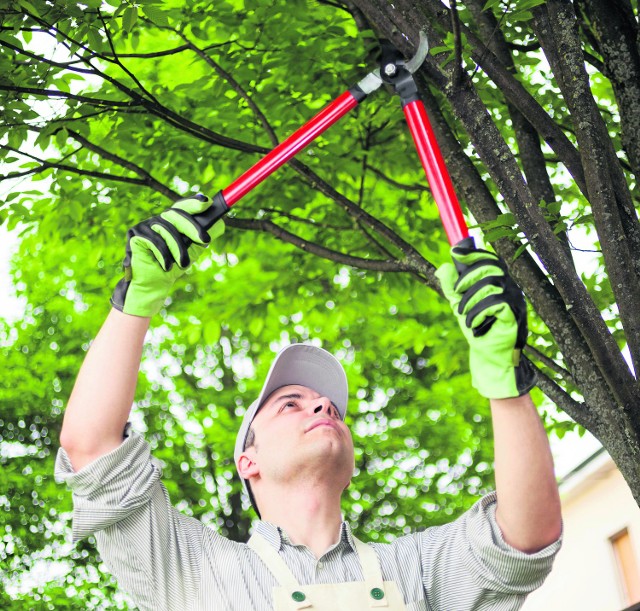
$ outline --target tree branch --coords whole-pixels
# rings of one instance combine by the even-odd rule
[[[166,186],[154,179],[149,180],[145,178],[135,178],[90,170],[86,170],[78,167],[56,162],[46,161],[32,154],[28,153],[7,145],[0,146],[0,148],[29,158],[41,164],[39,167],[21,173],[9,174],[0,178],[0,181],[32,174],[37,174],[49,169],[56,169],[82,176],[86,176],[111,181],[121,182],[154,188],[155,190],[160,192],[174,201],[180,197],[179,195]]]
[[[263,212],[272,214],[286,218],[296,222],[309,225],[314,227],[317,229],[320,225],[311,218],[305,218],[297,216],[276,208],[264,207],[260,207]],[[349,231],[352,227],[334,225],[323,223],[320,227],[334,230],[340,232]]]
[[[19,47],[5,40],[0,40],[0,46],[10,49],[17,53],[48,65],[77,73],[86,74],[95,74],[93,69],[71,67],[73,62],[58,62]]]
[[[375,132],[371,127],[369,122],[365,127],[365,134],[361,146],[363,153],[361,165],[361,173],[357,204],[359,208],[362,208],[364,199],[366,179],[367,178],[368,158],[372,139]],[[358,219],[357,222],[358,228],[373,247],[380,253],[389,257],[393,256],[391,252],[379,241],[371,234],[367,230],[362,221]]]
[[[174,191],[156,179],[144,169],[130,161],[124,159],[91,142],[80,134],[72,130],[68,130],[69,135],[87,149],[98,154],[103,158],[123,167],[140,176],[143,184],[152,188],[170,199],[175,200],[180,198],[180,194]]]
[[[414,270],[426,278],[429,285],[434,288],[439,287],[439,283],[435,277],[435,267],[428,261],[412,246],[400,237],[397,233],[340,193],[331,185],[322,179],[308,167],[294,158],[288,163],[310,183],[312,187],[318,190],[337,203],[354,219],[359,220],[385,238],[404,255],[406,263]]]
[[[113,42],[109,29],[99,8],[97,12],[100,20],[103,25],[104,32],[113,56],[113,62],[124,72],[128,75],[145,95],[156,104],[159,105],[159,101],[146,89],[135,75],[122,64],[116,51]]]
[[[506,102],[518,146],[518,151],[524,173],[531,192],[536,201],[551,203],[557,199],[547,171],[546,160],[541,148],[539,135],[533,126],[507,98]],[[478,27],[479,33],[487,47],[511,74],[516,74],[516,67],[502,32],[499,28],[499,24],[491,11],[485,11],[482,0],[470,0],[467,5]],[[557,235],[562,242],[568,257],[573,262],[573,258],[569,246],[567,234],[564,230]]]
[[[227,81],[234,91],[243,99],[244,99],[249,107],[253,112],[267,134],[273,146],[276,146],[279,142],[278,137],[264,114],[252,98],[247,92],[233,77],[230,73],[225,70],[207,54],[193,43],[181,32],[176,29],[172,30],[186,42],[186,47],[196,53],[202,59],[221,77]]]
[[[579,153],[555,122],[544,110],[531,94],[525,89],[485,45],[466,26],[460,26],[472,47],[471,56],[483,69],[496,85],[511,104],[529,121],[544,140],[563,162],[574,179],[579,189],[586,195],[587,191],[584,171]]]
[[[110,57],[93,52],[79,41],[75,40],[51,24],[32,16],[37,21],[50,29],[49,33],[52,37],[58,34],[64,37],[65,44],[70,50],[70,44],[76,45],[80,49],[86,52],[89,57],[84,57],[77,52],[73,53],[99,76],[130,97],[132,101],[129,105],[140,105],[169,124],[203,140],[228,148],[245,152],[267,153],[268,149],[248,144],[216,133],[183,117],[151,99],[145,97],[99,69],[91,63],[92,59],[97,58],[117,65],[116,61]]]
[[[588,409],[584,403],[575,400],[563,389],[543,372],[536,367],[538,378],[538,386],[543,393],[576,422],[585,428],[595,433],[601,426],[599,419],[594,415],[593,411]]]
[[[620,180],[612,180],[613,175],[621,171],[608,133],[591,93],[589,79],[582,61],[582,49],[577,33],[577,24],[573,8],[563,2],[551,0],[536,13],[538,21],[545,19],[545,27],[563,42],[563,60],[552,64],[553,73],[559,72],[563,75],[559,82],[572,117],[586,172],[587,185],[596,228],[599,236],[613,291],[615,296],[635,370],[640,372],[640,319],[636,304],[640,303],[640,280],[635,271],[636,263],[630,249],[616,202],[629,191],[623,176],[624,187],[623,192],[619,192]],[[541,33],[540,39],[544,49],[548,41],[546,29],[539,28]],[[640,406],[635,406],[640,416]]]
[[[135,58],[146,59],[164,57],[166,56],[178,54],[183,51],[188,49],[188,45],[183,45],[170,49],[149,53],[135,53],[119,54],[119,58]],[[225,45],[230,43],[222,43]],[[217,46],[223,46],[222,44]]]
[[[234,217],[228,217],[224,220],[226,225],[241,229],[258,231],[270,233],[280,240],[291,244],[304,251],[338,263],[361,269],[384,272],[412,272],[416,270],[406,263],[396,260],[374,260],[351,256],[316,244],[289,232],[272,222],[267,220],[245,219]]]
[[[23,177],[37,174],[44,170],[49,168],[39,167],[41,168],[35,168],[21,172],[15,172],[7,174],[0,175],[0,182],[7,180],[15,179]]]
[[[385,182],[389,184],[395,188],[401,190],[408,192],[430,192],[429,188],[421,184],[409,185],[399,182],[391,178],[385,174],[380,170],[374,167],[367,163],[367,169],[369,170]]]
[[[128,108],[143,105],[138,101],[109,100],[64,92],[56,90],[46,89],[31,87],[24,87],[0,83],[0,91],[6,91],[20,93],[24,93],[35,96],[40,96],[48,98],[58,98],[76,100],[94,106],[110,108]]]
[[[450,5],[451,30],[453,34],[454,44],[454,52],[455,56],[452,80],[455,86],[459,85],[462,80],[462,74],[463,70],[462,63],[462,46],[460,28],[460,23],[457,6],[457,0],[451,0]]]
[[[568,370],[562,367],[535,347],[530,344],[525,344],[524,350],[528,353],[534,356],[534,358],[542,363],[557,374],[563,377],[565,380],[576,388],[579,387],[572,375]]]
[[[73,173],[78,175],[107,180],[111,180],[138,185],[145,185],[144,180],[129,177],[113,175],[89,170],[85,170],[64,164],[48,162],[43,162],[41,166],[25,172],[8,174],[0,178],[0,182],[6,180],[25,176],[38,174],[49,169],[57,169]]]
[[[427,60],[423,66],[444,92],[459,118],[465,126],[477,151],[518,219],[519,224],[525,231],[548,271],[553,275],[555,285],[561,294],[570,314],[576,323],[589,347],[590,352],[616,400],[628,410],[636,410],[640,404],[640,391],[619,350],[591,297],[574,271],[570,260],[553,234],[541,211],[521,177],[521,173],[510,151],[470,83],[456,89],[450,88],[444,76]]]
[[[604,74],[606,73],[605,64],[598,58],[592,54],[584,50],[583,55],[586,62],[587,62],[595,68],[600,72]]]

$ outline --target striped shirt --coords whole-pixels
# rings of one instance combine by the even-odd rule
[[[278,585],[267,567],[248,545],[228,540],[198,520],[184,515],[174,508],[161,481],[161,467],[151,455],[148,443],[139,435],[127,430],[125,439],[119,447],[75,473],[66,452],[60,448],[56,463],[56,479],[72,488],[74,506],[72,534],[74,542],[94,533],[101,556],[122,587],[134,600],[141,611],[266,611],[272,608],[272,589]],[[495,518],[496,496],[490,493],[454,522],[397,538],[390,544],[371,544],[378,557],[384,580],[396,581],[409,611],[508,611],[520,609],[528,593],[540,586],[551,569],[560,541],[534,554],[526,554],[509,546],[503,539]],[[363,580],[350,526],[343,521],[339,540],[318,560],[306,546],[292,544],[284,530],[260,520],[254,527],[278,552],[302,585],[346,582]]]

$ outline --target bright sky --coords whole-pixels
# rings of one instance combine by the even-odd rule
[[[16,233],[8,233],[4,224],[0,229],[0,318],[4,318],[10,321],[14,321],[20,317],[24,306],[19,299],[15,297],[15,290],[9,274],[9,263],[10,257],[16,252],[18,245],[18,239]]]

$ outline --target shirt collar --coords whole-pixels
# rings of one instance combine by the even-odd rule
[[[255,528],[255,532],[263,537],[276,551],[280,551],[285,545],[294,546],[285,530],[269,522],[261,521],[257,521]],[[351,527],[347,522],[343,521],[340,528],[340,536],[338,541],[333,547],[348,545],[353,551],[357,553]]]

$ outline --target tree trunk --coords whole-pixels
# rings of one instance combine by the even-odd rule
[[[640,386],[573,265],[567,242],[558,239],[539,209],[540,199],[551,201],[556,197],[543,165],[539,144],[541,138],[553,147],[562,140],[561,155],[565,155],[574,178],[591,203],[606,262],[620,310],[621,320],[635,368],[640,365],[640,284],[636,238],[639,227],[629,187],[602,118],[590,90],[577,31],[577,22],[569,1],[552,0],[536,11],[535,30],[568,106],[578,144],[577,151],[562,133],[550,137],[548,116],[542,107],[534,108],[528,93],[512,95],[520,88],[513,75],[516,65],[505,42],[489,30],[494,16],[482,12],[480,3],[471,2],[475,21],[460,26],[472,48],[458,49],[455,58],[467,51],[494,80],[507,99],[519,145],[522,169],[482,102],[469,74],[459,65],[439,65],[440,57],[429,56],[416,76],[457,191],[480,222],[495,219],[500,212],[475,167],[457,143],[430,89],[443,93],[449,110],[467,133],[477,153],[543,264],[543,269],[526,254],[513,261],[515,245],[501,238],[493,245],[510,266],[511,272],[552,334],[568,371],[558,379],[562,389],[551,379],[545,379],[540,386],[565,412],[595,435],[613,457],[640,506]],[[612,10],[597,0],[580,1],[594,18],[592,25],[603,59],[613,61],[610,77],[623,114],[623,140],[632,168],[636,168],[636,108],[640,107],[640,90],[635,93],[639,79],[627,82],[628,75],[637,69],[635,38],[638,25],[628,19],[629,10],[622,11],[614,21],[606,21]],[[407,0],[389,2],[356,0],[353,4],[379,37],[390,39],[407,57],[413,54],[419,31],[427,30],[431,46],[442,46],[456,16],[438,0],[426,0],[418,5]],[[584,401],[573,400],[564,390],[578,391]],[[533,123],[522,116],[518,109],[525,108]],[[619,60],[624,56],[629,60],[628,66]]]

